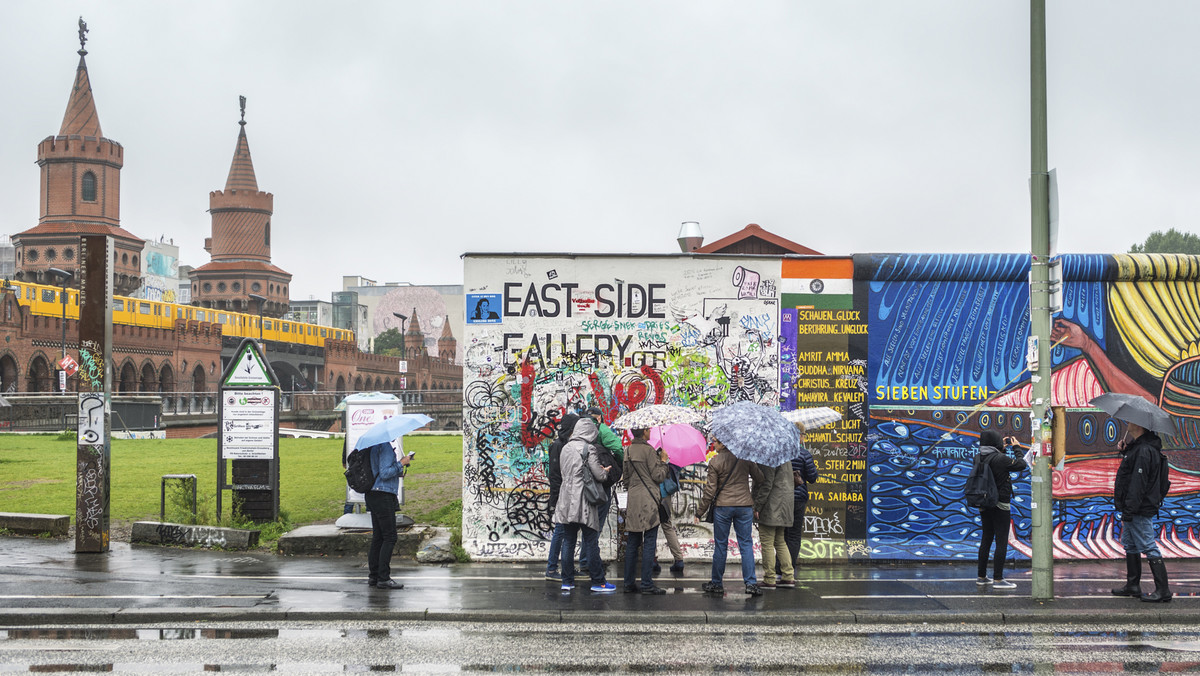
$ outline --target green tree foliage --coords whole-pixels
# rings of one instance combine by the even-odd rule
[[[1143,244],[1135,244],[1131,246],[1130,253],[1172,253],[1200,255],[1200,236],[1190,233],[1181,232],[1173,228],[1165,232],[1157,231],[1150,234]]]
[[[374,353],[379,354],[393,356],[401,356],[404,337],[397,328],[391,328],[377,335],[374,341]]]

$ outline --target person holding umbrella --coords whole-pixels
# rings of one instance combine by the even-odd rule
[[[370,446],[370,463],[376,479],[370,491],[365,494],[365,503],[371,517],[372,529],[372,538],[368,554],[368,585],[377,589],[394,590],[403,589],[404,585],[393,580],[390,573],[390,561],[398,536],[395,513],[399,510],[398,494],[400,478],[411,461],[412,455],[406,455],[397,460],[395,449],[389,441]]]
[[[1126,436],[1117,445],[1123,456],[1114,480],[1114,505],[1121,515],[1122,528],[1121,541],[1126,553],[1126,584],[1111,591],[1113,595],[1137,597],[1146,602],[1168,602],[1172,599],[1166,568],[1156,542],[1153,522],[1170,488],[1168,463],[1162,452],[1162,442],[1155,430],[1175,434],[1174,423],[1165,411],[1141,397],[1116,393],[1108,393],[1091,400],[1092,405],[1127,423]],[[1151,594],[1141,594],[1141,558],[1143,554],[1147,557],[1156,588]]]
[[[705,593],[724,594],[723,580],[727,555],[729,533],[732,526],[735,530],[741,558],[742,575],[746,593],[756,597],[762,594],[756,580],[752,536],[754,502],[750,488],[750,479],[761,483],[765,478],[756,462],[739,459],[718,439],[714,444],[718,454],[709,462],[705,486],[696,514],[705,514],[713,506],[713,527],[714,549],[710,582],[701,585]]]
[[[662,518],[662,512],[659,485],[668,476],[667,455],[665,451],[655,451],[647,442],[647,432],[643,429],[633,429],[633,441],[628,448],[625,460],[627,493],[627,505],[625,527],[627,538],[624,568],[624,592],[658,595],[665,594],[665,590],[655,585],[652,578],[652,571],[656,556],[657,535]],[[634,585],[635,569],[639,560],[638,551],[640,547],[641,551],[640,561],[641,575],[640,585]]]

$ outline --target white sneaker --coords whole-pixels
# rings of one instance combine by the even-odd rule
[[[994,580],[992,584],[994,589],[1015,589],[1016,587],[1015,583],[1013,583],[1005,579],[1001,579],[999,580]]]
[[[979,586],[984,586],[992,584],[992,579],[985,577],[978,577],[976,583]]]

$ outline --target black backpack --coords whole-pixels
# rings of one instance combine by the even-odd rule
[[[971,507],[982,508],[992,508],[998,504],[998,490],[991,466],[991,454],[985,455],[981,453],[975,457],[972,469],[967,479],[965,489],[966,504]]]
[[[603,485],[606,491],[614,485],[621,479],[623,470],[623,462],[618,458],[607,448],[597,442],[593,445],[596,450],[597,459],[601,466],[606,466],[610,467],[607,479],[604,480]]]
[[[344,473],[348,484],[351,489],[362,494],[369,492],[373,487],[375,482],[375,476],[371,466],[371,448],[353,450],[347,457],[347,468]]]

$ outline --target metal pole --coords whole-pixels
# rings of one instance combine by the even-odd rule
[[[1046,56],[1045,0],[1031,0],[1031,217],[1031,250],[1030,295],[1031,335],[1036,341],[1037,369],[1032,375],[1031,420],[1032,443],[1043,451],[1036,454],[1032,475],[1032,598],[1045,600],[1053,599],[1052,490],[1050,458],[1043,444],[1050,435],[1049,413],[1051,397],[1049,265],[1050,259],[1048,146],[1047,133]]]
[[[66,329],[65,321],[66,319],[67,295],[67,282],[74,275],[71,272],[56,268],[50,268],[47,270],[60,278],[61,286],[60,297],[62,309],[61,324],[61,359],[65,359],[66,355],[65,343]],[[64,383],[62,390],[65,394],[66,388]],[[63,370],[61,362],[58,369]]]

